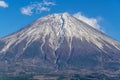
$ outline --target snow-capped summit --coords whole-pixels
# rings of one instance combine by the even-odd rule
[[[8,36],[2,39],[2,41],[5,41],[6,45],[4,47],[1,51],[1,52],[5,52],[7,50],[12,46],[15,46],[24,40],[28,40],[27,41],[25,48],[29,45],[36,40],[41,39],[44,41],[45,41],[45,39],[49,34],[49,46],[50,46],[54,49],[58,43],[59,38],[63,38],[62,39],[65,37],[66,38],[68,43],[71,44],[72,38],[77,38],[82,41],[83,40],[85,39],[87,41],[94,44],[97,47],[104,51],[104,47],[102,46],[112,47],[105,43],[106,42],[107,42],[112,45],[116,48],[120,50],[120,46],[117,44],[120,44],[120,43],[116,41],[111,39],[108,37],[104,35],[100,32],[94,29],[88,25],[83,22],[79,20],[78,20],[69,14],[68,13],[64,13],[62,14],[57,14],[49,15],[45,17],[41,18],[34,22],[30,25],[24,29],[20,31],[15,33],[15,34]]]
[[[113,64],[117,64],[117,65],[111,65],[116,68],[117,68],[117,71],[114,71],[115,74],[120,73],[118,65],[120,65],[120,43],[117,41],[112,39],[101,32],[95,29],[89,25],[84,22],[79,20],[67,13],[62,13],[64,14],[55,14],[46,16],[39,19],[34,22],[33,23],[17,32],[14,33],[1,39],[0,40],[0,60],[9,62],[13,61],[14,65],[19,62],[21,64],[30,61],[28,60],[29,58],[31,62],[26,64],[27,65],[38,65],[39,62],[39,68],[52,69],[56,66],[56,69],[69,69],[67,70],[76,69],[80,70],[85,69],[90,70],[94,72],[95,69],[98,72],[102,70],[110,72],[112,72],[112,68],[110,67],[109,69],[109,65]],[[50,67],[46,66],[48,65],[52,66]],[[104,68],[106,68],[107,66],[108,70]]]

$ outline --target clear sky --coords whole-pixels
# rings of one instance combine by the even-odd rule
[[[94,23],[97,24],[97,28],[98,27],[108,35],[117,40],[120,41],[120,0],[0,0],[0,37],[2,37],[14,32],[24,27],[38,18],[39,18],[46,15],[56,13],[60,13],[67,12],[74,16],[76,14],[81,17],[79,18],[84,18],[84,20],[88,19],[88,21],[91,20],[93,24]]]

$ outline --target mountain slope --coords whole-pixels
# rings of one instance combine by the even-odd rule
[[[64,70],[68,70],[78,72],[85,72],[82,74],[87,74],[98,73],[105,74],[109,76],[115,76],[119,74],[120,74],[120,44],[119,42],[114,40],[97,30],[93,28],[87,24],[75,18],[67,13],[62,13],[64,14],[55,14],[44,17],[37,20],[28,26],[15,33],[0,39],[0,67],[1,65],[5,72],[6,72],[12,69],[13,70],[16,74],[22,71],[24,71],[31,72],[31,71],[36,73],[36,69],[40,69],[41,70],[37,72],[44,72],[51,71],[53,72],[57,70],[59,71]],[[26,70],[29,66],[31,70]],[[11,67],[12,66],[16,69],[13,69]],[[22,68],[24,67],[25,69]]]

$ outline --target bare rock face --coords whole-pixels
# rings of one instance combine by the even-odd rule
[[[82,75],[86,75],[96,73],[104,74],[111,77],[112,76],[118,76],[120,73],[120,44],[119,42],[112,39],[101,32],[93,28],[84,22],[77,19],[67,13],[62,13],[64,14],[55,14],[44,17],[37,20],[23,29],[22,29],[17,32],[5,37],[1,39],[0,40],[0,67],[4,73],[5,74],[16,74],[20,72],[24,72],[27,74],[32,74],[54,72],[59,71],[71,73],[78,73]]]

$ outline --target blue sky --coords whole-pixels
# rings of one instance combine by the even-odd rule
[[[84,20],[87,21],[96,28],[103,31],[108,35],[113,38],[119,41],[120,41],[120,4],[120,0],[0,0],[0,37],[2,37],[14,32],[24,27],[35,20],[41,17],[49,14],[58,13],[68,12],[69,13],[72,15],[79,17],[79,18]]]

